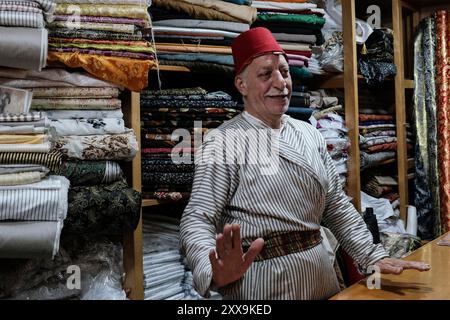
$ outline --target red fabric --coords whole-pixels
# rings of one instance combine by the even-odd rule
[[[348,281],[347,285],[349,286],[354,284],[358,282],[363,279],[364,279],[364,276],[358,271],[353,259],[343,250],[342,251],[342,256],[345,263],[346,271],[348,277]]]
[[[236,74],[238,74],[255,58],[264,54],[274,52],[280,52],[285,55],[287,61],[288,59],[285,53],[268,29],[262,27],[258,27],[249,30],[241,34],[235,39],[231,45]]]

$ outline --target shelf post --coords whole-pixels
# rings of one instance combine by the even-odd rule
[[[361,188],[360,171],[359,129],[358,85],[357,70],[356,36],[355,23],[355,0],[342,0],[342,11],[344,46],[344,80],[345,102],[345,114],[346,124],[349,130],[350,148],[348,164],[347,194],[353,199],[353,203],[358,212],[361,212],[361,197],[360,192]]]

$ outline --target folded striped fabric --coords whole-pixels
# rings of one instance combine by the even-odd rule
[[[38,121],[44,118],[44,115],[40,112],[29,112],[31,113],[15,114],[0,114],[0,122],[27,122]]]
[[[35,153],[13,152],[0,152],[0,164],[29,164],[40,165],[44,166],[48,168],[52,171],[56,171],[61,165],[63,156],[61,152],[57,151],[53,151],[49,153]]]
[[[68,191],[70,183],[67,178],[53,175],[37,183],[15,186],[0,186],[0,206],[2,209],[0,213],[0,220],[29,221],[54,221],[63,220],[67,217],[68,199]]]

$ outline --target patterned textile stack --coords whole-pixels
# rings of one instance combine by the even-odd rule
[[[249,6],[249,1],[186,0],[154,0],[150,9],[153,23],[153,31],[160,64],[178,65],[188,67],[193,71],[200,70],[218,70],[224,72],[233,72],[233,62],[230,45],[233,39],[243,32],[249,29],[250,24],[256,19],[256,9]]]
[[[163,200],[185,200],[189,198],[194,175],[194,148],[200,147],[202,134],[208,130],[217,127],[225,121],[230,119],[239,113],[237,102],[233,101],[231,96],[224,92],[215,92],[207,93],[203,88],[185,88],[150,91],[143,91],[141,95],[142,145],[142,171],[143,193],[145,198],[153,198]],[[199,138],[198,145],[193,144],[195,136]]]
[[[26,72],[0,71],[0,83],[21,88],[33,89],[34,97],[30,107],[36,111],[45,112],[49,120],[47,125],[53,134],[53,144],[59,155],[59,163],[52,168],[53,171],[70,179],[72,185],[68,196],[69,206],[64,231],[78,233],[90,232],[113,234],[122,234],[123,229],[134,230],[138,222],[141,202],[140,193],[130,189],[124,180],[122,172],[116,161],[131,160],[138,151],[138,145],[134,133],[124,125],[121,109],[121,101],[117,99],[119,92],[117,86],[94,78],[86,74],[66,71],[62,69],[47,69],[40,72]],[[61,153],[65,159],[61,164]]]
[[[61,154],[53,149],[49,132],[49,122],[45,115],[39,112],[30,112],[16,115],[3,113],[0,117],[0,258],[53,258],[59,250],[59,243],[62,227],[68,211],[68,196],[69,182],[64,176],[54,175],[61,162]]]
[[[46,66],[48,38],[48,33],[45,27],[44,20],[51,21],[56,5],[50,0],[31,0],[27,1],[21,0],[0,0],[0,48],[0,66],[24,69],[36,70],[40,70]]]
[[[312,51],[313,46],[321,45],[323,41],[321,30],[325,23],[323,16],[325,11],[317,6],[318,5],[306,0],[284,0],[278,1],[265,0],[261,1],[252,1],[252,6],[258,9],[257,21],[250,27],[265,27],[271,30],[277,40],[288,55],[291,75],[295,79],[303,79],[312,77],[312,74],[321,74],[322,72],[318,62],[313,56]]]
[[[148,4],[146,0],[57,0],[54,21],[49,24],[49,49],[48,60],[52,62],[58,62],[74,68],[81,67],[102,80],[109,81],[127,88],[133,91],[139,91],[148,86],[148,71],[156,65],[154,49],[151,44],[143,39],[141,29],[150,27],[150,18],[147,12]]]
[[[164,215],[149,214],[144,216],[143,225],[144,253],[144,278],[145,300],[198,300],[203,299],[193,287],[193,278],[192,273],[188,268],[183,257],[178,248],[179,240],[179,228],[180,220]],[[220,295],[216,293],[212,293],[211,299],[220,299]]]

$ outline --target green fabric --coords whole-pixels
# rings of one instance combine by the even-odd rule
[[[322,17],[314,15],[294,14],[282,15],[284,14],[272,14],[268,15],[257,15],[257,21],[266,22],[271,22],[288,23],[297,24],[299,23],[311,25],[311,28],[317,29],[321,29],[324,25],[326,20]]]
[[[107,161],[64,161],[58,171],[58,174],[64,176],[70,180],[72,186],[89,186],[93,185],[104,184],[105,180],[111,182],[121,180],[123,176],[121,171],[114,172],[113,176],[108,176],[107,169]]]
[[[313,76],[306,68],[296,67],[292,67],[292,66],[289,68],[291,76],[294,79],[308,79],[313,77]]]
[[[141,193],[129,188],[125,181],[121,180],[108,185],[100,185],[85,187],[74,187],[69,190],[68,198],[69,204],[67,217],[64,223],[64,232],[71,233],[89,233],[113,235],[121,235],[125,231],[134,231],[140,219],[141,201]]]
[[[133,52],[137,52],[154,53],[154,49],[152,47],[134,46],[118,45],[96,44],[92,44],[70,43],[65,43],[61,44],[57,43],[49,43],[47,46],[57,48],[77,48],[88,49],[107,50],[122,51]]]

